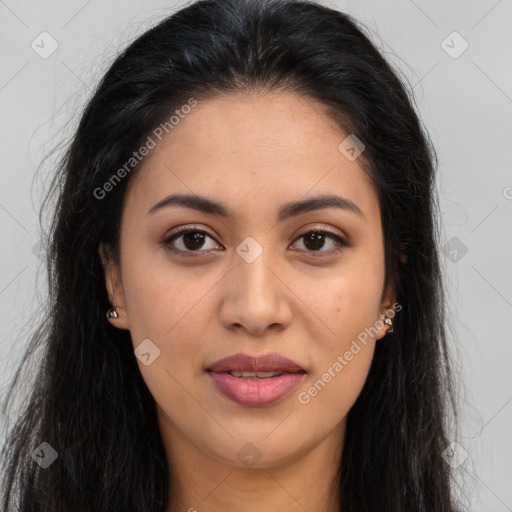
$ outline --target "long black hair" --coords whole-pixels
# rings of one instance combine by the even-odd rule
[[[440,218],[435,186],[436,154],[415,109],[411,91],[365,33],[365,29],[347,15],[309,0],[201,0],[179,10],[139,37],[115,59],[84,109],[76,132],[59,166],[45,203],[56,196],[48,244],[49,305],[45,318],[31,341],[5,402],[9,403],[28,355],[40,350],[38,372],[20,416],[12,427],[3,450],[3,510],[26,512],[102,512],[111,511],[164,512],[173,500],[172,477],[157,422],[155,402],[140,374],[128,331],[117,330],[104,319],[109,305],[98,247],[103,243],[118,259],[120,222],[126,188],[140,164],[127,169],[114,184],[111,180],[161,123],[165,123],[180,106],[221,94],[243,91],[290,91],[321,102],[344,133],[355,134],[366,145],[361,162],[378,189],[385,246],[386,281],[393,284],[401,311],[394,319],[394,332],[379,340],[364,388],[349,413],[338,482],[343,512],[454,512],[449,468],[441,455],[449,444],[446,419],[456,417],[445,329],[445,306],[438,247]],[[45,442],[59,455],[46,470],[36,461],[37,450],[52,454]]]

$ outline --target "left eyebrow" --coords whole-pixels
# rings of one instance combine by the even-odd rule
[[[352,212],[364,218],[365,217],[361,209],[352,201],[346,198],[335,195],[321,195],[306,199],[289,202],[280,207],[277,218],[279,222],[283,221],[295,216],[308,212],[326,208],[337,208]],[[234,211],[222,203],[210,199],[206,197],[192,194],[172,194],[157,202],[146,214],[151,215],[167,207],[174,206],[180,206],[200,211],[204,213],[219,215],[228,219],[233,219],[235,216]]]
[[[352,201],[347,198],[335,195],[321,195],[306,199],[287,203],[280,208],[278,216],[278,221],[283,221],[297,215],[311,211],[327,208],[337,208],[352,212],[364,218],[365,217],[361,209]]]

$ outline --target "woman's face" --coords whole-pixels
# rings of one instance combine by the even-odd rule
[[[110,321],[116,326],[130,331],[140,371],[157,404],[159,422],[167,448],[176,458],[185,445],[192,452],[232,466],[270,467],[289,462],[324,443],[338,450],[343,439],[346,415],[360,393],[368,373],[376,341],[385,335],[387,327],[381,320],[393,303],[393,297],[384,291],[384,250],[379,206],[375,189],[350,149],[338,149],[346,137],[323,113],[319,104],[290,93],[262,95],[236,94],[199,102],[180,122],[153,147],[129,186],[123,211],[120,242],[120,267],[108,266],[107,285],[120,317]],[[254,380],[208,371],[216,361],[236,354],[257,355],[278,354],[295,362],[304,372]],[[169,196],[191,195],[219,205],[209,211],[164,200]],[[356,205],[351,208],[325,203],[307,201],[334,195]],[[178,227],[186,227],[189,233],[172,236]]]

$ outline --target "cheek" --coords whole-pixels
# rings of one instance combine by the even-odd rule
[[[376,258],[366,258],[355,253],[340,272],[333,274],[329,280],[325,280],[324,285],[314,293],[312,299],[320,320],[309,324],[309,335],[314,341],[314,374],[306,386],[300,390],[306,393],[299,402],[310,407],[311,412],[323,413],[338,415],[347,413],[359,394],[366,380],[373,356],[376,340],[376,323],[379,319],[380,303],[384,278],[383,263]]]
[[[219,278],[206,273],[199,283],[199,278],[191,276],[190,272],[180,271],[170,272],[170,263],[155,264],[154,259],[150,265],[141,254],[139,258],[134,254],[123,261],[123,284],[133,346],[135,348],[144,340],[148,339],[160,350],[158,355],[148,366],[138,359],[137,363],[146,384],[158,404],[173,404],[173,408],[191,419],[197,414],[197,421],[201,421],[200,411],[187,391],[191,378],[199,377],[203,367],[199,364],[199,357],[204,351],[204,344],[208,342],[208,322],[211,322],[211,305],[208,311],[208,290],[212,289]]]
[[[370,279],[354,280],[346,282],[333,293],[334,301],[333,307],[335,316],[332,321],[340,344],[340,349],[343,349],[352,340],[357,338],[375,324],[379,317],[381,290],[381,281],[372,283]]]
[[[374,326],[379,317],[384,280],[384,273],[383,262],[379,261],[378,257],[366,257],[354,252],[339,271],[332,272],[328,279],[324,279],[322,286],[317,288],[313,298],[315,310],[320,312],[319,316],[329,329],[323,329],[329,334],[325,339],[330,341],[329,346],[334,350],[343,350],[354,339],[367,328]]]
[[[366,381],[374,352],[374,343],[369,343],[365,347],[360,343],[358,348],[349,344],[349,351],[339,351],[322,367],[318,366],[319,371],[310,377],[307,383],[299,392],[297,398],[301,414],[301,427],[304,431],[323,430],[328,433],[345,418],[357,399]],[[346,357],[350,354],[350,360]]]
[[[325,328],[319,327],[317,334],[310,329],[310,336],[316,340],[312,353],[314,357],[314,370],[307,382],[299,391],[298,401],[308,414],[304,418],[304,428],[314,428],[318,418],[323,418],[326,425],[334,425],[347,414],[359,395],[366,381],[373,357],[376,343],[375,332],[372,328],[377,320],[381,292],[380,281],[377,274],[373,278],[368,280],[345,278],[330,284],[329,293],[325,293],[324,313],[325,323],[330,327],[329,334],[325,335]]]
[[[176,361],[189,360],[200,353],[201,344],[207,341],[208,325],[211,321],[212,314],[209,293],[213,292],[216,284],[222,276],[206,269],[171,270],[171,263],[163,257],[146,260],[143,254],[137,255],[133,253],[123,261],[123,283],[127,313],[129,318],[131,335],[134,346],[149,337],[161,350],[160,356],[166,367],[176,367]]]

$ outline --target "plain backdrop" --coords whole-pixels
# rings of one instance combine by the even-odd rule
[[[412,87],[421,116],[439,155],[438,187],[443,221],[443,265],[447,285],[450,333],[456,371],[462,380],[457,394],[462,410],[462,427],[456,439],[456,456],[463,461],[456,469],[471,491],[472,512],[512,512],[512,380],[511,376],[512,344],[512,98],[512,0],[453,1],[373,0],[326,2],[354,16],[368,27],[373,39]],[[44,189],[55,166],[55,157],[50,156],[39,170],[42,160],[60,142],[65,142],[72,132],[85,101],[117,53],[145,30],[184,4],[160,0],[89,1],[85,0],[48,1],[0,0],[0,74],[1,152],[0,223],[2,247],[0,254],[0,390],[3,395],[32,330],[37,324],[47,288],[38,215]],[[0,416],[4,427],[13,422],[7,413]]]

